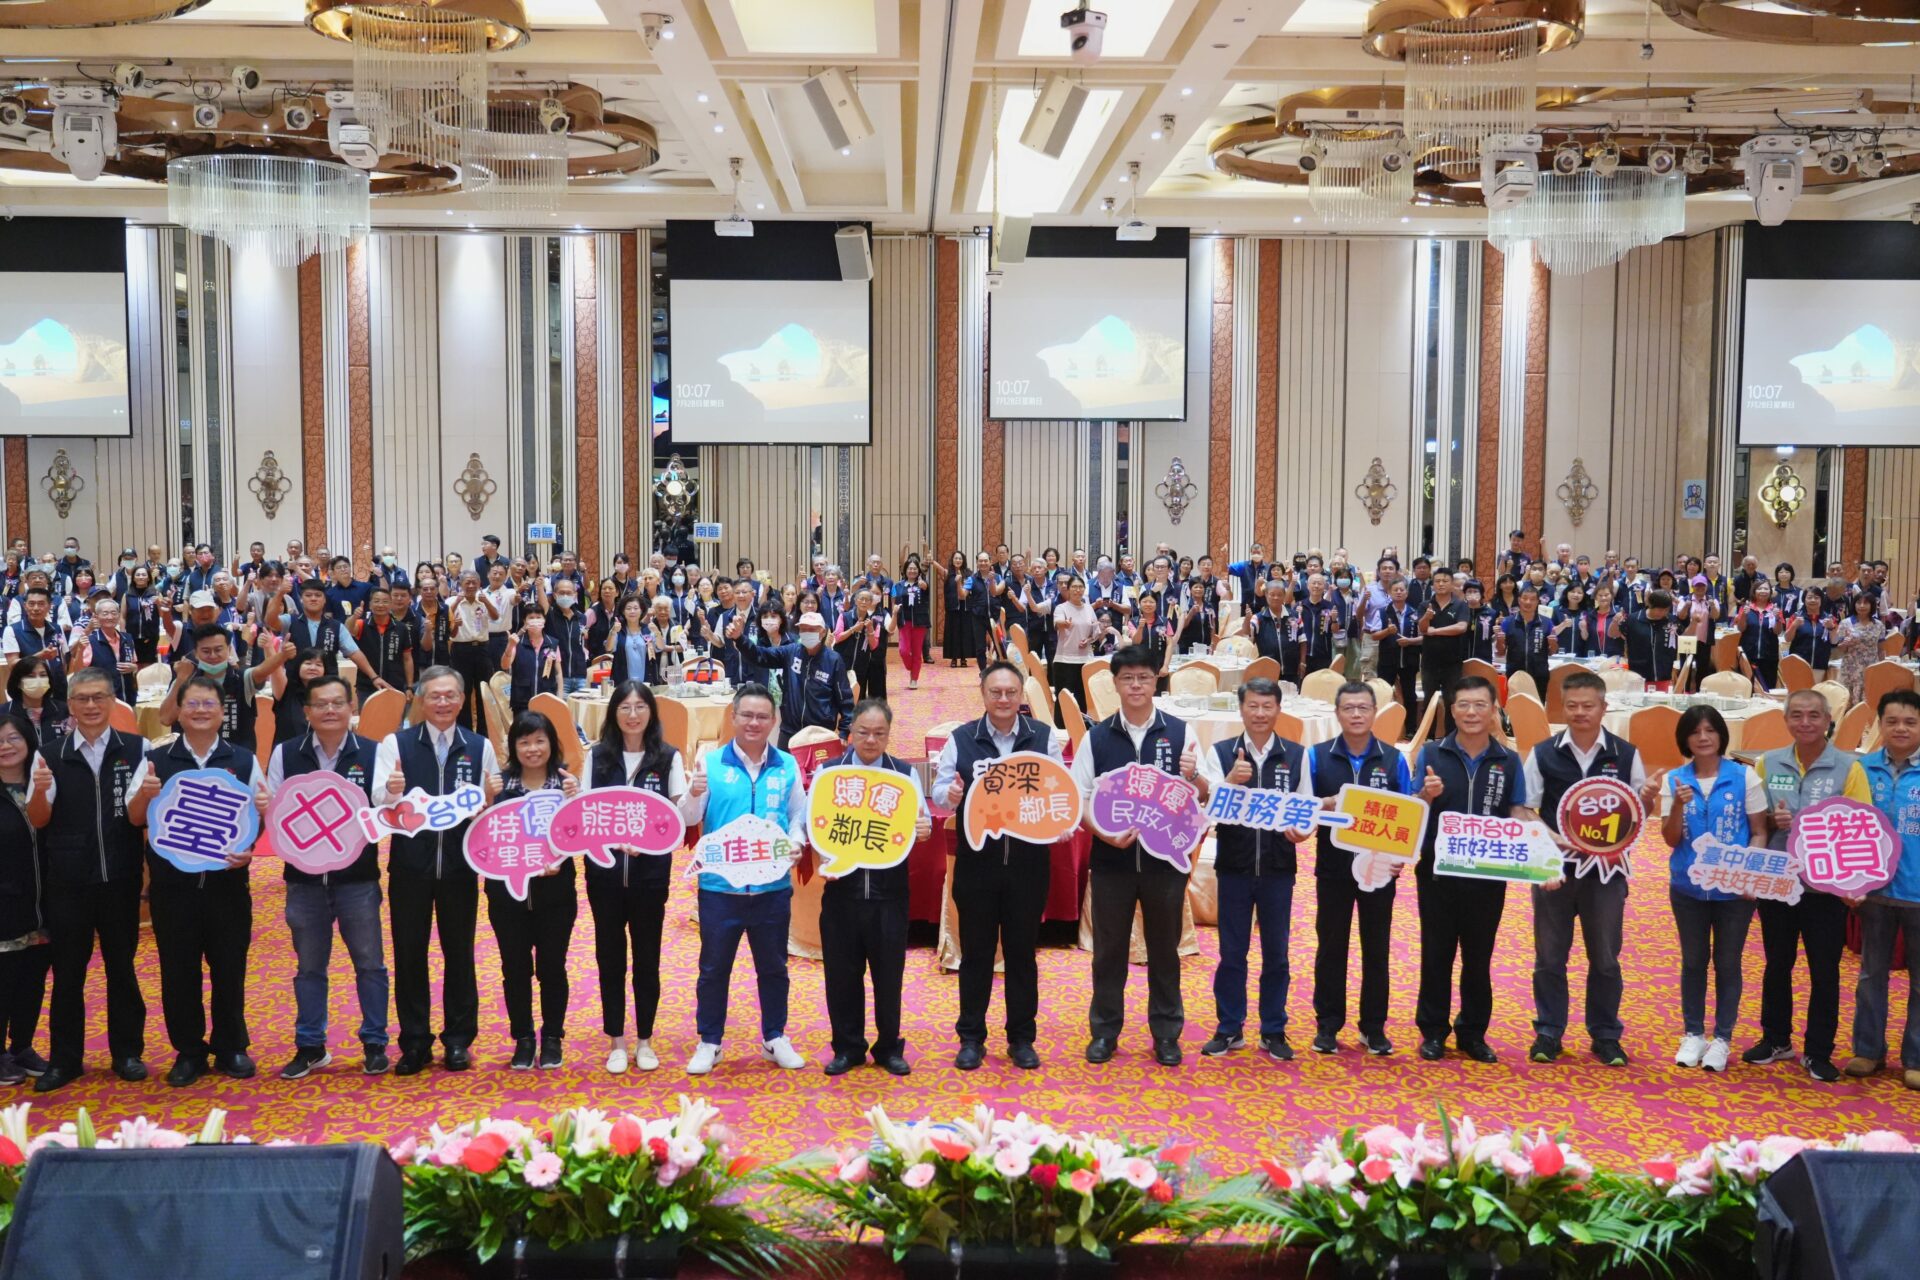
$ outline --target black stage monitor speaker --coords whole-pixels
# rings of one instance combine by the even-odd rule
[[[1761,1187],[1754,1261],[1761,1280],[1891,1280],[1915,1275],[1920,1241],[1920,1155],[1808,1150],[1781,1167]]]
[[[0,1280],[63,1280],[174,1276],[212,1280],[397,1280],[404,1259],[401,1173],[383,1148],[373,1145],[275,1147],[234,1145],[126,1151],[44,1148],[29,1164],[0,1266]]]

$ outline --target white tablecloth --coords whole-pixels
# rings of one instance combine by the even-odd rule
[[[1177,705],[1171,696],[1156,697],[1156,705],[1164,714],[1184,720],[1193,731],[1201,745],[1205,746],[1240,733],[1243,727],[1237,707],[1230,710],[1190,710]],[[1330,740],[1340,735],[1339,725],[1332,706],[1324,701],[1297,697],[1286,699],[1282,709],[1300,719],[1302,727],[1301,744],[1307,745]]]
[[[1774,697],[1760,697],[1742,701],[1739,706],[1721,708],[1721,714],[1728,726],[1730,740],[1728,751],[1741,751],[1745,721],[1762,710],[1781,707],[1781,701]],[[1603,721],[1605,729],[1621,737],[1627,736],[1630,719],[1637,707],[1625,707],[1619,694],[1608,698],[1609,710]]]
[[[1174,672],[1193,662],[1205,662],[1216,668],[1220,673],[1219,689],[1224,692],[1236,691],[1243,684],[1250,659],[1228,655],[1214,654],[1202,656],[1175,656],[1170,665],[1169,672]]]

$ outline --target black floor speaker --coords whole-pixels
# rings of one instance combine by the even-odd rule
[[[382,1147],[363,1145],[277,1147],[234,1145],[124,1151],[45,1148],[32,1159],[20,1190],[0,1269],[0,1280],[100,1280],[170,1276],[209,1280],[398,1280],[403,1260],[401,1172]]]
[[[1900,1280],[1920,1274],[1920,1155],[1808,1150],[1778,1169],[1761,1188],[1755,1248],[1757,1274],[1765,1280]]]

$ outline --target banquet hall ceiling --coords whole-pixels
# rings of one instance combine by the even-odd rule
[[[1125,216],[1137,192],[1139,217],[1208,231],[1301,233],[1320,229],[1293,161],[1303,137],[1272,125],[1322,100],[1301,95],[1346,88],[1345,102],[1397,106],[1404,67],[1369,55],[1361,39],[1370,7],[1359,0],[1107,0],[1106,55],[1090,65],[1070,61],[1059,21],[1063,0],[526,0],[532,38],[490,60],[494,89],[537,97],[564,91],[574,112],[572,180],[557,223],[616,228],[726,215],[733,201],[730,160],[740,159],[739,203],[748,217],[869,218],[879,230],[965,230],[992,218],[996,170],[1006,210],[1032,212],[1040,223],[1103,224]],[[212,0],[180,16],[135,26],[12,30],[6,16],[74,1],[0,5],[0,89],[30,103],[50,85],[110,77],[116,63],[138,63],[149,84],[122,104],[122,138],[134,111],[164,122],[220,85],[221,131],[279,133],[283,102],[351,82],[350,50],[307,29],[302,0]],[[1703,0],[1587,0],[1583,40],[1539,59],[1542,106],[1631,107],[1650,93],[1678,108],[1689,91],[1755,88],[1857,90],[1882,119],[1912,102],[1917,48],[1754,43],[1682,27],[1665,10],[1687,17]],[[115,212],[164,217],[165,191],[147,178],[166,156],[218,144],[174,137],[82,184],[51,157],[31,112],[22,127],[0,126],[0,208],[15,212]],[[1920,201],[1920,147],[1888,146],[1892,161],[1878,179],[1833,181],[1812,171],[1794,218],[1905,218]],[[430,174],[393,172],[373,210],[376,225],[446,225],[449,219],[506,225]],[[1088,103],[1057,161],[1016,142],[1041,79],[1062,71],[1089,90]],[[800,86],[831,66],[849,71],[875,132],[841,151],[828,143]],[[1691,184],[1689,230],[1749,218],[1753,206],[1725,175]],[[1478,229],[1485,212],[1470,203],[1416,203],[1392,233]],[[235,94],[229,78],[236,63],[258,67],[265,82],[255,94]],[[656,16],[671,18],[672,39],[647,38]],[[1767,11],[1833,8],[1824,0],[1799,0]]]

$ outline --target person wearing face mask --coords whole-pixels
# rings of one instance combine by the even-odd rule
[[[747,645],[748,659],[775,674],[781,682],[779,745],[783,748],[802,727],[822,726],[844,738],[850,716],[852,699],[845,665],[839,655],[825,645],[826,623],[819,613],[808,612],[798,620],[795,643],[769,646],[756,643]]]
[[[588,651],[586,642],[588,626],[585,613],[579,609],[579,587],[573,582],[563,580],[554,586],[551,607],[546,611],[545,628],[548,637],[559,652],[559,670],[564,693],[570,695],[585,689],[587,682]]]
[[[407,587],[411,585],[411,580],[406,570],[402,567],[392,546],[383,546],[369,577],[370,583],[376,586],[398,587]]]
[[[65,701],[54,694],[51,673],[54,668],[43,658],[35,654],[16,661],[8,672],[6,686],[8,700],[0,709],[0,716],[19,716],[36,729],[38,750],[50,749],[69,728]]]
[[[45,868],[40,836],[27,817],[28,786],[39,747],[36,728],[22,716],[0,713],[0,864],[0,1085],[16,1085],[45,1072],[48,1063],[31,1047],[46,997],[52,954],[44,901]]]
[[[204,678],[221,690],[222,704],[220,736],[244,751],[251,751],[257,741],[256,718],[252,711],[257,689],[267,684],[292,652],[286,645],[277,645],[263,664],[243,672],[234,664],[228,632],[218,626],[204,625],[194,628],[186,651],[173,665],[175,678],[158,715],[163,726],[176,725],[183,692],[192,681]]]
[[[212,588],[215,573],[220,572],[211,545],[203,542],[195,546],[193,560],[185,575],[185,588],[188,593]]]
[[[123,548],[116,566],[108,581],[110,591],[117,597],[123,596],[128,589],[130,577],[134,569],[141,565],[134,548]]]
[[[15,662],[25,656],[37,656],[47,663],[54,696],[65,698],[65,645],[60,630],[50,621],[51,595],[44,585],[26,587],[16,606],[21,615],[0,633],[0,660]]]
[[[559,646],[546,634],[546,615],[536,611],[528,614],[520,631],[511,634],[501,661],[501,669],[510,673],[509,704],[512,715],[517,719],[526,710],[533,696],[539,693],[559,694],[561,657]]]

